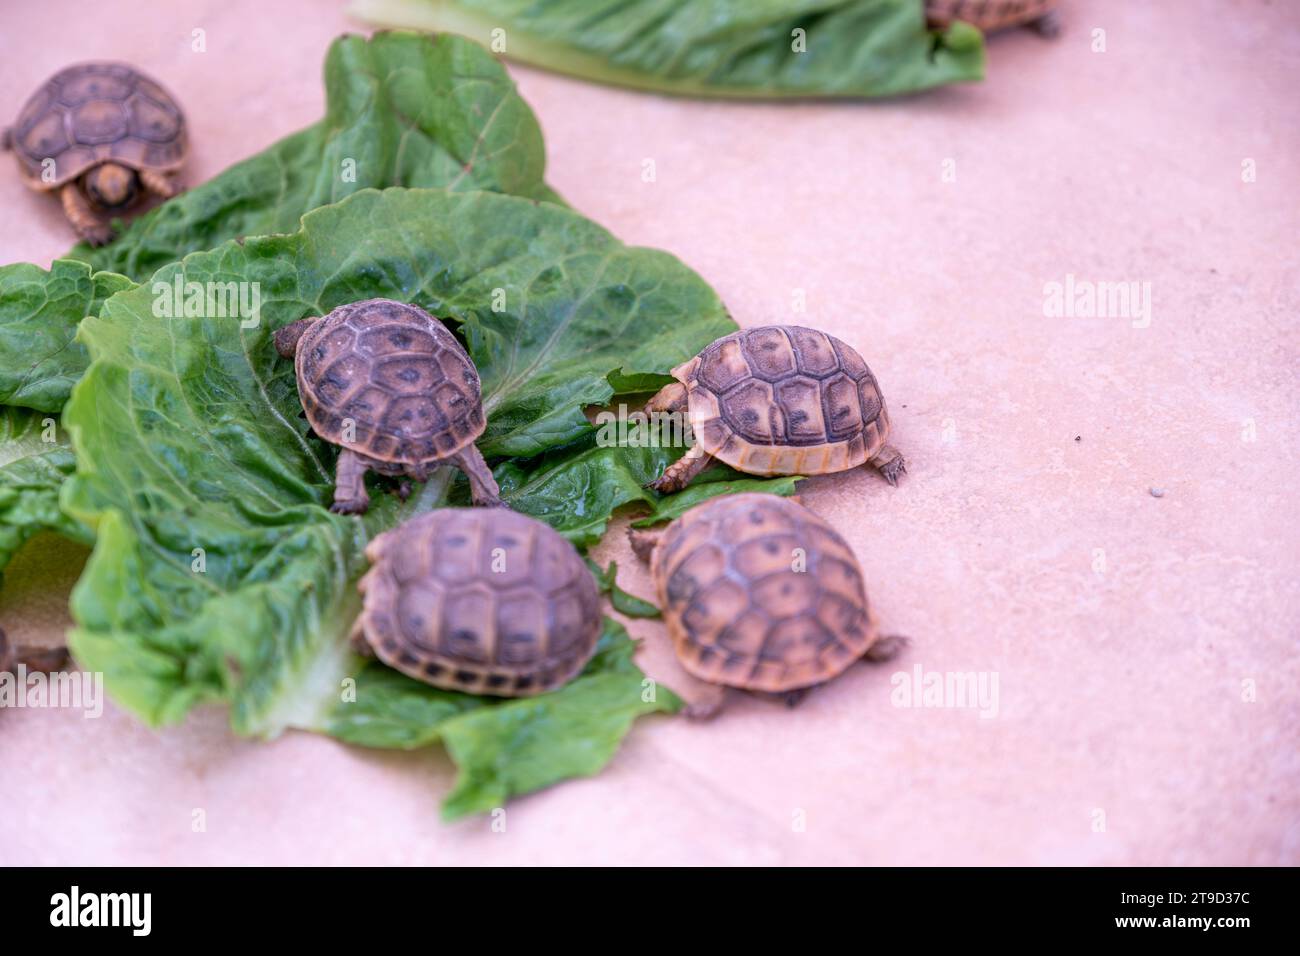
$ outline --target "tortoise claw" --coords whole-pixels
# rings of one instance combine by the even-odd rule
[[[1062,28],[1061,21],[1058,11],[1050,11],[1039,18],[1027,25],[1042,38],[1054,39],[1060,36]]]
[[[109,243],[113,238],[113,230],[108,226],[84,228],[79,230],[80,237],[89,245],[93,247],[101,247]]]
[[[753,691],[754,695],[781,704],[791,709],[797,706],[807,697],[811,690],[808,686],[787,691],[771,692]]]
[[[641,485],[643,488],[654,491],[660,494],[668,494],[677,490],[673,483],[665,480],[667,476],[665,475]]]

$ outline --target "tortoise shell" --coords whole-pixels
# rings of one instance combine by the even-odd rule
[[[773,495],[746,493],[711,499],[685,513],[670,526],[653,552],[651,566],[664,618],[682,664],[694,676],[712,683],[776,693],[812,686],[837,676],[866,653],[877,637],[857,560],[846,542],[818,516],[794,502]]]
[[[891,424],[877,382],[861,356],[847,344],[822,331],[796,326],[770,326],[738,331],[715,341],[694,358],[671,372],[687,388],[689,417],[694,436],[704,451],[738,470],[755,475],[787,474],[818,475],[846,470],[872,459],[887,442]]]
[[[926,19],[935,26],[945,26],[955,20],[965,21],[985,32],[992,32],[1013,26],[1029,23],[1042,17],[1058,5],[1059,0],[926,0]]]
[[[473,363],[458,341],[440,322],[418,307],[386,299],[374,299],[339,306],[304,332],[294,357],[301,403],[312,428],[321,438],[363,454],[380,466],[427,463],[450,455],[475,441],[485,429],[479,376]],[[349,420],[353,426],[350,440],[345,430]]]
[[[51,77],[27,102],[7,135],[29,185],[38,190],[56,190],[101,163],[110,161],[138,170],[171,171],[182,165],[188,145],[184,117],[176,102],[159,84],[129,66],[115,63],[91,62],[68,67]],[[53,160],[53,177],[48,181],[42,180],[43,162]]]
[[[365,551],[374,564],[360,582],[364,603],[360,624],[365,640],[384,663],[412,677],[438,687],[495,696],[529,696],[557,688],[576,676],[594,653],[602,626],[599,595],[594,578],[572,545],[545,523],[508,509],[442,509],[424,513],[377,537]]]

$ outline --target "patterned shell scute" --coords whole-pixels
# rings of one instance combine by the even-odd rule
[[[443,325],[420,308],[391,300],[376,299],[340,306],[306,330],[296,351],[296,368],[302,405],[316,434],[382,462],[423,463],[448,456],[473,442],[485,429],[479,376],[467,353]]]
[[[839,674],[865,653],[875,639],[862,577],[851,549],[825,522],[799,504],[771,495],[749,493],[712,499],[691,510],[671,525],[654,554],[652,567],[665,619],[685,669],[705,681],[753,690],[781,692],[821,683]]]
[[[986,32],[990,32],[1030,22],[1043,16],[1059,5],[1059,0],[926,0],[926,17],[934,25],[944,26],[955,20],[963,20]]]
[[[545,523],[505,509],[442,509],[420,515],[375,540],[367,552],[375,563],[361,583],[365,598],[363,623],[370,644],[380,660],[412,677],[444,688],[498,696],[529,696],[559,687],[578,674],[593,654],[601,631],[600,597],[594,579],[572,545]]]
[[[704,450],[734,467],[754,473],[825,473],[863,463],[876,454],[888,438],[889,423],[877,382],[862,358],[847,344],[821,331],[795,326],[770,326],[736,332],[713,343],[679,371],[681,379],[688,387],[692,425]]]
[[[158,84],[127,65],[111,63],[86,63],[69,67],[52,76],[26,103],[11,131],[13,148],[32,187],[54,190],[102,162],[113,161],[138,170],[147,169],[172,170],[182,164],[188,144],[184,118],[173,98]],[[53,160],[53,177],[49,182],[41,180],[46,160]]]

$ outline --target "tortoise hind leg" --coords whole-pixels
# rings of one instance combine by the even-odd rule
[[[106,218],[95,211],[76,183],[70,183],[61,188],[60,197],[65,214],[77,233],[84,241],[93,246],[102,246],[113,238],[112,228]]]
[[[450,458],[449,462],[460,468],[470,482],[473,505],[485,507],[504,507],[505,503],[501,500],[499,487],[479,450],[472,443]]]
[[[165,199],[178,195],[184,189],[179,181],[172,175],[158,170],[147,169],[139,171],[140,180],[147,190]]]
[[[684,488],[691,480],[713,463],[713,459],[696,443],[684,455],[666,469],[660,477],[645,486],[650,489],[662,494],[677,492]]]
[[[891,445],[886,444],[875,457],[869,460],[868,464],[877,469],[891,486],[897,486],[899,477],[906,473],[906,464],[900,452]]]
[[[681,711],[684,716],[693,721],[706,721],[711,720],[718,716],[725,707],[731,695],[731,688],[724,685],[707,684],[700,694]]]
[[[368,466],[365,460],[355,452],[346,448],[341,450],[336,467],[336,483],[334,499],[329,511],[338,514],[363,514],[368,510],[369,500],[364,481]]]

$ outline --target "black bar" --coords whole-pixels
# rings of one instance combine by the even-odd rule
[[[1184,943],[1199,938],[1222,944],[1259,940],[1294,927],[1296,871],[1287,869],[757,869],[589,870],[239,869],[51,869],[3,870],[3,922],[6,944],[29,938],[44,942],[75,934],[84,942],[112,937],[129,945],[145,939],[208,947],[225,942],[274,941],[333,944],[363,933],[368,942],[432,934],[427,944],[438,948],[477,931],[491,948],[562,945],[566,936],[579,933],[601,948],[676,947],[684,937],[769,942],[804,925],[811,937],[826,940],[847,932],[873,948],[872,934],[920,933],[926,942],[1095,940]],[[78,923],[96,913],[117,914],[117,926],[71,926],[71,914],[75,885]],[[119,894],[148,894],[147,936],[143,895],[130,899]]]

